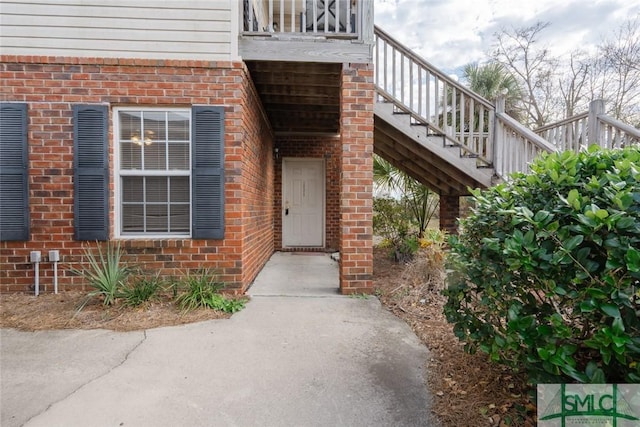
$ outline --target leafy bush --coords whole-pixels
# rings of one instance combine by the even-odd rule
[[[403,204],[398,199],[377,197],[373,201],[373,229],[375,234],[395,243],[405,238],[409,233],[411,226],[411,222],[408,217],[407,212]]]
[[[435,245],[441,249],[445,248],[448,238],[448,234],[444,231],[439,229],[429,228],[431,229],[426,229],[423,235],[418,241],[421,248],[427,248]]]
[[[418,238],[414,236],[407,236],[399,241],[394,245],[392,254],[396,262],[406,263],[412,260],[420,248],[420,244]]]
[[[239,299],[232,298],[228,298],[222,295],[218,294],[217,295],[213,295],[209,298],[208,305],[210,308],[232,314],[243,309],[246,304],[246,300],[241,298]]]
[[[80,269],[75,268],[71,268],[72,273],[76,274],[84,278],[87,282],[94,290],[89,293],[86,299],[79,309],[80,311],[91,298],[98,296],[102,297],[105,306],[114,304],[117,298],[121,297],[124,288],[127,280],[135,269],[124,263],[122,259],[123,253],[119,244],[115,245],[107,244],[104,253],[100,245],[97,245],[97,255],[88,247],[84,247],[84,255],[88,262],[88,266]]]
[[[150,278],[145,277],[137,278],[132,285],[125,286],[122,291],[122,296],[125,305],[133,307],[139,306],[146,302],[158,298],[158,292],[163,288],[163,281],[158,275]]]
[[[515,174],[511,181],[481,192],[474,192],[476,205],[469,217],[461,221],[461,235],[450,240],[449,275],[445,313],[457,336],[466,343],[465,348],[471,352],[481,349],[495,361],[526,370],[532,382],[640,382],[640,148],[631,148],[615,151],[600,150],[594,147],[584,154],[565,153],[546,155],[532,165],[530,175]]]
[[[176,302],[181,310],[186,312],[199,308],[210,308],[223,311],[229,313],[233,313],[242,309],[245,304],[245,300],[240,300],[230,299],[220,295],[226,284],[217,280],[215,273],[207,269],[201,269],[197,273],[186,275],[178,286],[185,288],[185,292],[177,296]]]
[[[374,210],[373,225],[374,233],[384,238],[382,247],[389,248],[391,256],[398,262],[407,262],[411,260],[420,246],[417,230],[412,224],[412,222],[407,214],[406,206],[400,201],[390,198],[374,198]]]

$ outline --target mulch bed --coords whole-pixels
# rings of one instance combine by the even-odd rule
[[[173,301],[166,297],[161,297],[157,300],[149,302],[139,307],[127,307],[121,304],[108,307],[103,306],[98,299],[91,300],[81,311],[77,310],[86,297],[86,293],[78,292],[65,292],[58,294],[42,294],[38,297],[22,294],[0,295],[0,327],[30,331],[56,329],[96,329],[100,328],[118,331],[129,331],[184,324],[213,319],[228,318],[228,314],[209,309],[201,309],[184,313],[176,307]]]
[[[443,313],[445,298],[440,293],[444,285],[444,272],[433,267],[439,263],[429,259],[432,254],[408,264],[399,264],[391,260],[387,249],[374,249],[374,285],[381,302],[392,312],[409,324],[419,338],[423,341],[430,351],[430,358],[427,362],[428,384],[435,397],[433,410],[444,426],[521,426],[532,427],[536,425],[535,416],[536,409],[528,396],[528,388],[525,377],[489,361],[487,355],[480,353],[471,355],[464,352],[463,346],[455,336]]]

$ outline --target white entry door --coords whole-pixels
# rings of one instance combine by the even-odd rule
[[[282,240],[283,247],[301,246],[314,247],[324,247],[324,182],[325,178],[324,161],[320,159],[283,159]]]

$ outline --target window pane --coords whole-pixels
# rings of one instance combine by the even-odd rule
[[[144,232],[144,226],[143,205],[123,205],[122,210],[122,232]]]
[[[121,159],[120,158],[121,166],[120,164],[121,169],[130,170],[140,170],[142,167],[141,147],[136,144],[128,142],[122,142],[120,147],[121,147],[120,153]]]
[[[168,232],[168,205],[147,205],[146,210],[147,216],[146,225],[147,223],[146,232]]]
[[[189,170],[189,143],[169,143],[169,169],[178,170]]]
[[[189,234],[191,221],[190,212],[191,195],[190,176],[173,175],[177,173],[182,174],[190,170],[191,120],[189,111],[151,109],[134,111],[118,111],[118,134],[117,138],[119,159],[118,170],[123,171],[119,177],[120,190],[121,233],[126,234],[159,234],[174,233]],[[152,176],[131,176],[131,171],[143,171],[145,170],[155,171]]]
[[[167,203],[167,192],[168,178],[164,177],[146,177],[146,203]]]
[[[143,194],[143,177],[122,177],[122,201],[125,203],[141,203],[144,201]]]
[[[145,144],[156,141],[166,141],[166,112],[154,112],[144,111],[144,130]]]
[[[166,144],[163,142],[155,142],[150,145],[144,145],[144,170],[166,170]]]
[[[172,141],[189,141],[190,137],[190,127],[189,114],[185,112],[168,112],[168,133],[169,131],[168,139]]]
[[[120,130],[120,140],[135,140],[135,138],[140,138],[142,121],[141,122],[142,113],[139,111],[120,111],[119,114],[120,122],[119,120]]]
[[[189,203],[190,199],[190,192],[189,177],[170,177],[170,201],[173,203]]]
[[[189,232],[190,219],[189,210],[189,205],[187,204],[176,205],[172,204],[170,207],[170,232]]]

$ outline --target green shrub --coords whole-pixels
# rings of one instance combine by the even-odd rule
[[[94,290],[87,295],[87,298],[79,308],[80,311],[91,298],[98,296],[103,298],[103,303],[105,306],[114,304],[117,298],[121,297],[123,290],[130,275],[134,272],[133,268],[124,263],[122,259],[123,253],[119,244],[113,245],[108,243],[104,252],[99,244],[97,246],[97,255],[88,247],[84,247],[84,255],[89,265],[81,269],[75,268],[70,268],[71,272],[84,278],[85,280]]]
[[[208,307],[217,310],[232,314],[243,309],[246,304],[246,300],[241,298],[239,299],[232,298],[228,298],[219,294],[215,294],[211,295],[207,302]]]
[[[242,309],[245,305],[245,301],[241,299],[231,299],[219,294],[225,288],[226,284],[217,280],[215,273],[207,269],[203,269],[195,273],[186,275],[178,285],[178,288],[185,288],[184,292],[176,297],[176,302],[181,310],[187,312],[199,308],[210,308],[223,311],[229,313],[233,313]]]
[[[393,248],[393,256],[396,262],[405,263],[411,261],[416,253],[420,247],[420,244],[417,237],[413,236],[407,236],[396,243]]]
[[[398,200],[391,198],[376,197],[373,201],[373,229],[375,234],[391,241],[393,245],[407,236],[411,227],[411,222],[408,216],[405,206]]]
[[[640,382],[640,148],[608,151],[591,148],[587,153],[573,154],[568,152],[543,156],[531,166],[532,174],[514,174],[512,181],[481,192],[474,192],[476,206],[469,217],[461,221],[461,235],[450,240],[451,251],[448,261],[449,275],[445,313],[457,336],[466,343],[465,348],[471,352],[481,349],[495,361],[526,370],[532,382]]]
[[[405,204],[400,201],[390,198],[374,198],[374,205],[373,228],[375,234],[384,238],[382,247],[388,248],[390,256],[397,262],[407,262],[411,260],[419,248],[417,228],[413,226]]]
[[[158,292],[163,288],[163,281],[158,275],[150,278],[144,277],[136,278],[131,286],[125,286],[122,291],[122,296],[125,305],[133,307],[139,306],[148,301],[158,298]]]

